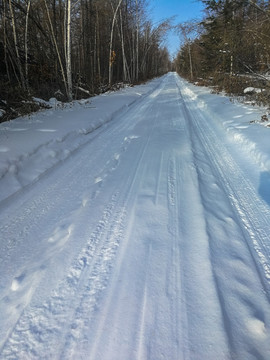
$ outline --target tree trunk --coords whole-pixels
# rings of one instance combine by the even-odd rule
[[[191,49],[190,42],[188,38],[187,42],[188,40],[188,50],[189,56],[190,72],[190,77],[192,81],[193,79],[193,66],[192,62]]]
[[[71,0],[67,0],[67,27],[66,31],[67,37],[66,35],[67,41],[66,46],[67,50],[66,52],[67,56],[66,61],[67,81],[67,91],[68,101],[72,101],[73,96],[72,95],[72,78],[71,49]]]
[[[46,9],[47,14],[50,27],[54,44],[57,55],[58,61],[60,66],[61,72],[62,77],[65,88],[66,94],[68,98],[68,88],[67,84],[66,77],[62,61],[57,43],[53,27],[49,11],[46,0],[44,0],[44,2]]]
[[[7,52],[8,44],[7,46],[8,39],[7,35],[6,22],[7,17],[6,14],[6,3],[4,0],[3,5],[3,16],[2,20],[3,24],[4,46],[4,59],[6,68],[7,76],[10,83],[11,80],[9,70],[8,62],[7,58],[8,50]]]
[[[25,29],[25,80],[27,92],[29,93],[29,84],[28,67],[28,26],[29,14],[31,2],[31,0],[28,0],[26,16]]]
[[[97,66],[98,80],[100,83],[101,79],[101,73],[100,56],[100,41],[99,22],[99,15],[98,10],[96,5],[97,17],[97,24],[96,22],[97,30]]]
[[[25,80],[23,72],[22,67],[21,61],[19,53],[19,48],[17,38],[16,27],[14,14],[12,5],[11,0],[9,0],[9,4],[11,17],[13,33],[13,38],[15,49],[16,58],[17,66],[19,71],[20,77],[21,86],[25,91]]]
[[[112,64],[113,66],[112,57],[113,52],[112,49],[113,39],[114,27],[118,10],[123,0],[119,0],[118,4],[114,12],[113,17],[111,29],[110,39],[109,56],[109,87],[111,86],[112,80]],[[113,9],[113,6],[111,2],[112,7]]]
[[[136,0],[136,73],[135,78],[136,76],[136,81],[138,81],[139,75],[139,21],[138,0]]]

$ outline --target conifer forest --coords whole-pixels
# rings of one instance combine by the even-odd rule
[[[200,84],[214,86],[217,92],[224,90],[229,94],[242,95],[245,88],[254,87],[253,92],[256,92],[256,103],[269,104],[270,97],[269,86],[270,52],[270,12],[269,1],[253,0],[202,0],[205,8],[203,21],[194,20],[178,26],[178,32],[182,37],[184,44],[178,54],[175,62],[178,72],[183,76]]]

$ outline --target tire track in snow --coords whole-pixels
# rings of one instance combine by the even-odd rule
[[[222,286],[213,279],[213,266],[207,237],[208,233],[205,204],[202,191],[198,191],[198,180],[205,169],[191,150],[192,143],[186,128],[193,117],[183,118],[183,103],[179,99],[179,119],[175,117],[168,139],[161,142],[161,132],[157,140],[165,148],[151,147],[156,123],[141,124],[141,136],[136,138],[137,132],[128,123],[136,123],[137,116],[142,118],[138,123],[155,111],[157,116],[160,103],[155,110],[153,102],[167,84],[172,85],[167,78],[156,91],[143,102],[139,110],[135,106],[129,114],[131,119],[113,129],[110,136],[116,136],[119,129],[127,129],[129,133],[121,138],[122,144],[115,145],[108,135],[106,139],[112,147],[112,155],[99,157],[105,163],[94,168],[90,181],[96,183],[90,190],[85,186],[83,193],[88,193],[79,205],[94,210],[98,197],[106,189],[106,185],[112,180],[113,186],[106,196],[107,201],[93,225],[86,225],[86,241],[61,282],[44,301],[36,305],[30,303],[25,309],[6,342],[2,353],[5,359],[101,359],[184,359],[201,360],[206,353],[207,360],[232,358],[225,350],[229,347],[223,326],[230,332],[230,314],[220,297],[220,304],[216,299]],[[263,311],[260,312],[247,325],[261,336],[264,324]],[[243,355],[237,359],[262,358],[260,351],[246,344],[251,352],[250,358]],[[122,178],[115,176],[123,160],[129,169],[127,176],[121,171]],[[84,226],[91,214],[89,209],[79,224]],[[21,273],[12,284],[15,289],[23,278]],[[99,143],[101,154],[107,144]],[[86,153],[83,161],[92,164]],[[202,140],[199,144],[199,150],[205,149]],[[176,144],[178,135],[184,144]],[[172,104],[166,105],[168,109],[176,101],[172,95]],[[71,227],[67,226],[67,233],[73,231]],[[221,260],[223,254],[219,252],[217,257]],[[165,117],[170,113],[159,112]],[[206,155],[202,161],[209,162]],[[237,334],[239,326],[234,323]],[[189,128],[197,133],[198,128]],[[165,144],[169,138],[173,143]],[[132,279],[137,284],[129,284]],[[173,131],[177,136],[171,138]],[[137,229],[138,223],[143,228]],[[134,278],[131,271],[136,271]],[[128,294],[129,289],[135,293]],[[168,99],[163,97],[164,104]],[[202,328],[198,329],[198,322]],[[233,340],[230,345],[233,349]],[[233,282],[234,278],[227,281]]]
[[[28,357],[33,358],[40,358],[40,354],[46,354],[44,358],[56,358],[57,349],[62,332],[65,327],[69,328],[70,317],[74,310],[74,306],[78,301],[80,302],[75,311],[75,318],[71,326],[70,339],[76,339],[76,329],[78,325],[76,322],[76,314],[80,313],[79,320],[84,318],[83,303],[86,302],[88,311],[93,310],[100,294],[105,287],[110,269],[117,251],[122,234],[122,229],[125,216],[124,212],[113,215],[118,196],[118,193],[112,197],[111,202],[106,209],[96,229],[92,234],[86,246],[72,266],[67,276],[50,298],[45,303],[40,306],[35,307],[29,306],[23,313],[3,347],[1,352],[5,359],[14,359],[14,355],[20,358]],[[82,295],[80,289],[83,288]],[[50,343],[50,349],[47,348]]]
[[[106,289],[111,271],[114,265],[115,258],[117,254],[119,246],[123,239],[123,234],[125,226],[126,213],[123,208],[122,211],[117,209],[116,218],[110,226],[108,239],[101,249],[102,257],[98,257],[92,269],[84,277],[81,281],[83,284],[83,289],[78,306],[77,306],[73,315],[71,324],[68,325],[68,328],[63,345],[63,349],[59,357],[59,358],[70,359],[76,358],[78,342],[80,343],[80,347],[83,347],[83,342],[88,342],[87,337],[83,339],[84,330],[88,328],[95,311],[98,306],[98,301],[102,292]]]
[[[181,237],[179,231],[179,206],[181,202],[179,195],[180,186],[177,177],[177,172],[176,157],[172,154],[171,154],[168,161],[167,182],[168,190],[167,194],[168,200],[169,220],[168,225],[168,231],[172,238],[171,256],[168,260],[168,267],[166,271],[167,275],[166,288],[167,297],[171,299],[170,304],[172,317],[171,322],[173,328],[171,332],[175,335],[175,340],[177,345],[175,350],[174,359],[189,359],[188,346],[184,346],[188,341],[189,335],[189,331],[187,311],[185,304],[187,300],[185,293],[185,286],[182,272],[184,271],[180,251],[180,241]]]
[[[199,169],[201,160],[198,158],[197,154],[198,150],[194,138],[196,133],[196,129],[193,129],[191,124],[193,120],[192,116],[189,112],[184,99],[181,92],[181,88],[176,80],[176,84],[180,95],[181,102],[179,102],[179,106],[182,110],[185,119],[187,136],[191,144],[192,160],[192,167],[197,184],[200,198],[204,207],[204,199],[203,190],[201,190],[203,179],[201,178]],[[209,242],[208,247],[208,254],[210,267],[213,280],[214,291],[215,291],[219,305],[219,308],[222,320],[222,327],[224,327],[226,336],[224,337],[224,341],[227,345],[228,349],[233,349],[233,343],[231,335],[231,329],[229,328],[229,324],[226,312],[224,310],[224,303],[221,295],[220,294],[220,288],[219,284],[216,279],[211,257],[211,245]],[[206,235],[208,238],[208,243],[211,236],[208,232],[208,215],[205,213],[203,213],[205,226]],[[219,353],[219,357],[223,359],[231,358],[230,350],[226,353],[223,354]],[[204,144],[201,144],[202,148],[204,147]]]
[[[87,277],[99,295],[106,287],[107,276],[117,250],[122,233],[122,229],[125,217],[125,210],[120,204],[124,202],[118,199],[117,209],[113,210],[117,201],[118,195],[114,195],[110,204],[104,212],[96,230],[91,236],[81,255],[73,265],[68,276],[54,292],[53,296],[47,300],[44,306],[34,308],[30,305],[21,309],[21,313],[16,324],[9,334],[1,350],[7,359],[17,354],[19,358],[30,356],[37,357],[46,352],[48,344],[52,342],[66,325],[70,316],[71,308],[76,303],[78,295],[75,289],[79,288],[81,292],[84,282],[86,292],[79,295],[80,302],[75,311],[73,327],[67,336],[66,343],[75,344],[76,340],[71,340],[74,334],[82,331],[84,325],[78,323],[76,314],[80,314],[88,303],[89,293],[95,301],[94,293],[88,291]],[[44,205],[49,194],[57,189],[62,180],[58,177],[58,181],[54,183],[40,195],[40,201],[30,199],[22,204],[27,205],[25,214],[19,217],[14,216],[10,223],[6,225],[7,231],[15,226],[19,227],[30,215],[34,218],[30,221],[31,226],[25,229],[28,233],[40,220],[39,216],[44,217],[49,211],[57,206],[54,201],[44,213]],[[113,159],[107,164],[108,174],[105,169],[98,173],[102,175],[102,181],[118,167],[120,152],[113,154]],[[164,80],[158,87],[147,96],[141,104],[140,113],[151,105],[151,100],[157,96],[164,87]],[[74,180],[66,183],[69,189],[77,185],[77,180],[80,174],[73,175],[75,165],[70,168],[67,176]],[[120,125],[115,126],[112,133],[117,133],[120,129],[128,128],[128,123],[120,120]],[[126,151],[132,139],[138,136],[131,136],[125,139],[121,151]],[[91,262],[93,269],[91,276],[88,264],[92,255],[97,262]],[[131,186],[135,181],[131,171],[127,184]],[[82,155],[87,146],[86,144],[75,153]],[[61,202],[61,193],[52,199]],[[111,217],[112,210],[117,213],[114,221]],[[112,241],[114,234],[118,234],[116,243]],[[103,263],[108,265],[106,271],[101,267]],[[132,109],[134,114],[138,115],[135,105]],[[142,155],[147,145],[148,140],[139,158],[140,163]],[[90,314],[95,307],[89,305]],[[97,233],[104,234],[102,238],[98,238]],[[42,213],[36,210],[42,207]],[[56,355],[54,351],[51,355],[55,358]],[[74,155],[68,159],[69,164]],[[136,174],[138,169],[135,161]],[[100,271],[101,279],[97,278]],[[94,199],[99,194],[95,192]],[[99,253],[96,258],[93,253]],[[67,189],[63,192],[71,193]],[[125,195],[130,193],[127,189]],[[11,242],[15,245],[17,240]],[[92,244],[95,245],[91,251]],[[59,343],[54,346],[59,347]],[[24,233],[24,237],[28,234]]]
[[[27,249],[26,243],[28,238],[31,238],[30,234],[36,227],[40,226],[40,222],[44,220],[55,209],[63,209],[62,214],[66,213],[62,204],[63,198],[68,194],[70,202],[74,203],[74,212],[77,207],[85,206],[89,199],[83,198],[81,205],[77,200],[77,192],[74,192],[74,197],[72,191],[77,185],[82,189],[87,186],[87,181],[81,186],[78,185],[78,179],[81,179],[86,167],[78,167],[78,162],[74,164],[67,169],[66,176],[70,181],[63,181],[62,177],[56,175],[56,181],[39,191],[37,196],[22,196],[22,200],[19,199],[15,211],[12,211],[12,216],[8,218],[8,222],[4,221],[4,224],[0,229],[2,236],[7,239],[2,249],[4,249],[2,253],[3,259],[1,266],[9,267],[14,266],[9,259],[10,255],[20,244],[24,239],[25,243],[24,249]],[[11,285],[11,290],[13,290],[13,285],[16,281],[16,279],[26,275],[24,281],[20,282],[20,286],[15,290],[18,297],[16,309],[18,320],[23,310],[30,302],[35,289],[38,285],[40,280],[37,275],[46,268],[45,264],[54,256],[57,251],[60,251],[72,231],[72,223],[68,227],[64,221],[64,227],[60,226],[55,229],[48,241],[51,244],[49,248],[45,249],[46,255],[42,255],[44,260],[42,264],[30,265],[32,274],[27,270],[23,270],[22,273],[17,273]],[[125,148],[122,147],[120,152],[111,159],[108,172],[111,173],[116,170],[121,154],[127,149],[127,145]],[[93,190],[90,201],[92,202],[96,199],[100,192],[101,183],[98,183],[97,190]],[[8,301],[10,288],[3,292],[0,300],[2,304]],[[31,280],[31,290],[22,295],[24,283],[28,284]],[[85,154],[79,159],[84,164],[89,155]],[[29,255],[20,253],[22,259]],[[42,240],[38,231],[37,236],[39,241]],[[51,225],[46,221],[46,228]],[[95,166],[88,165],[95,170]],[[75,173],[74,168],[77,176],[71,176]],[[6,335],[8,338],[9,330]],[[23,205],[23,211],[20,209]],[[50,201],[46,201],[49,197]],[[33,253],[36,250],[32,249]],[[19,265],[17,260],[17,266]]]
[[[174,286],[176,290],[174,298],[180,298],[180,310],[171,312],[179,315],[177,321],[181,322],[181,329],[178,330],[179,335],[179,356],[174,358],[199,360],[205,358],[214,359],[218,353],[218,358],[226,360],[230,358],[228,350],[227,335],[224,336],[224,320],[222,314],[221,304],[219,303],[212,271],[208,239],[205,229],[205,222],[198,185],[195,159],[193,158],[190,135],[188,130],[187,119],[183,116],[182,103],[179,101],[179,114],[185,126],[181,127],[183,133],[181,153],[172,154],[168,164],[168,201],[170,212],[168,229],[173,238],[174,243],[170,266],[173,271],[167,280],[169,285],[175,275],[177,279]]]
[[[85,341],[79,338],[88,325],[97,305],[97,300],[106,287],[111,268],[114,264],[114,260],[123,234],[125,218],[125,206],[131,194],[131,189],[138,178],[138,173],[144,152],[148,144],[150,133],[147,140],[137,158],[138,162],[131,167],[135,170],[135,177],[132,170],[124,187],[123,193],[119,198],[119,193],[113,196],[111,202],[104,211],[103,216],[87,244],[77,259],[73,264],[67,276],[44,304],[36,307],[29,305],[22,313],[1,350],[6,359],[12,359],[15,354],[19,358],[29,357],[40,358],[40,354],[45,354],[44,358],[56,358],[58,353],[60,357],[69,358],[73,353],[78,341]],[[116,152],[96,178],[101,179],[101,186],[105,178],[117,168],[120,154]],[[140,113],[152,106],[152,101],[160,92],[164,86],[164,81],[147,98],[140,109]],[[132,139],[138,136],[131,136],[124,140],[122,151],[126,151]],[[75,185],[77,177],[72,177],[75,183],[69,183],[69,188]],[[138,117],[138,110],[133,109],[134,114]],[[68,171],[72,176],[73,168]],[[44,192],[41,199],[46,199]],[[79,150],[82,154],[83,147]],[[59,184],[54,184],[55,189]],[[96,182],[100,187],[100,181]],[[48,354],[48,343],[50,349]],[[123,201],[124,196],[128,197]],[[111,214],[115,212],[115,217]],[[64,339],[61,334],[65,334]]]
[[[5,188],[5,184],[13,182],[11,193],[4,192],[0,194],[0,203],[27,189],[45,176],[62,162],[73,156],[91,141],[116,119],[124,116],[135,107],[143,103],[145,99],[155,95],[160,91],[166,79],[164,79],[160,82],[143,96],[135,99],[127,104],[123,105],[112,113],[94,121],[91,121],[88,127],[75,130],[73,129],[62,135],[61,137],[50,139],[32,149],[28,152],[18,155],[9,162],[5,163],[0,170],[0,180],[3,184],[3,188]],[[2,127],[0,133],[0,138],[7,138],[6,131],[24,131],[29,129],[29,121],[26,127],[22,129],[11,127],[19,122],[14,119],[9,127]],[[35,174],[31,172],[34,161],[36,164],[36,169]],[[3,149],[0,148],[0,153],[8,150],[8,147],[3,147]],[[45,131],[41,129],[35,129],[39,131]]]
[[[230,199],[232,205],[236,213],[242,224],[242,228],[247,235],[251,240],[252,244],[246,239],[247,244],[256,265],[260,264],[258,271],[260,274],[265,273],[261,280],[269,294],[270,288],[270,246],[269,242],[270,226],[270,214],[269,207],[264,204],[259,198],[257,193],[252,185],[239,167],[223,144],[219,141],[202,113],[195,110],[196,115],[190,115],[189,111],[186,107],[186,112],[188,117],[192,116],[192,120],[190,124],[194,123],[196,127],[196,134],[198,134],[201,142],[206,150],[209,158],[213,165],[216,172],[223,180],[223,185]],[[239,185],[236,190],[235,184]],[[202,127],[200,121],[204,122]]]
[[[233,359],[243,358],[247,359],[260,358],[267,358],[270,353],[268,336],[266,328],[270,320],[266,304],[269,300],[268,265],[265,270],[265,262],[262,268],[260,253],[265,244],[264,229],[269,227],[269,220],[263,215],[269,211],[258,197],[254,189],[236,163],[229,152],[219,139],[210,126],[203,112],[196,108],[195,104],[189,102],[185,103],[187,97],[183,97],[183,109],[189,124],[194,155],[199,165],[197,169],[201,194],[205,208],[207,231],[209,235],[210,247],[214,278],[216,283],[217,292],[223,313],[225,329],[230,343],[231,355]],[[214,193],[217,202],[221,191],[229,196],[231,210],[224,208],[222,217],[218,219],[218,214],[214,214],[211,208],[211,204],[205,193],[209,194]],[[236,269],[236,274],[229,284],[224,283],[226,276],[220,273],[219,264],[216,264],[215,255],[217,251],[223,254],[220,265],[226,274],[226,268],[230,273],[233,265]],[[240,227],[232,233],[235,238],[239,234],[239,240],[231,241],[229,232],[224,236],[228,238],[227,244],[217,244],[218,236],[227,231],[223,220],[227,222],[228,232],[231,226]],[[260,285],[256,283],[257,276],[253,275],[254,270],[264,289],[263,300],[258,300],[253,292],[255,288],[261,292]],[[209,174],[205,175],[209,170],[214,179],[221,179],[219,185],[211,188],[211,184],[204,182],[210,179]],[[243,310],[235,315],[232,302],[241,303],[239,308]],[[256,255],[257,249],[255,238],[264,244],[259,250],[259,254]],[[232,218],[226,218],[227,211],[232,211]],[[234,223],[233,218],[239,218],[238,222]],[[254,264],[248,263],[250,256]],[[235,298],[230,304],[229,298]],[[232,249],[234,256],[230,251],[229,245]],[[217,211],[219,207],[215,206]]]
[[[236,321],[232,316],[233,312],[229,303],[223,286],[220,282],[217,273],[215,275],[216,286],[220,301],[221,307],[223,311],[224,323],[228,337],[233,360],[244,357],[249,360],[247,353],[253,354],[257,358],[265,358],[265,354],[269,352],[269,347],[267,351],[266,341],[267,333],[265,332],[270,315],[265,312],[266,308],[262,311],[259,310],[260,305],[248,298],[251,297],[252,293],[248,294],[247,290],[249,287],[240,271],[237,271],[240,273],[235,275],[235,279],[238,283],[239,286],[238,295],[242,302],[246,302],[245,306],[247,309],[247,318],[250,317],[249,321],[241,318]],[[258,264],[255,255],[250,247],[251,246],[248,242],[243,225],[246,226],[241,215],[242,225],[243,236],[247,243],[247,247],[250,252],[252,258],[258,275],[262,285],[264,294],[269,302],[269,292],[268,287],[262,274],[262,270]],[[249,342],[245,346],[245,351],[239,344],[239,340],[242,336],[238,330],[237,332],[236,322],[243,325],[243,332],[246,332],[245,336],[250,338]],[[249,207],[241,207],[238,202],[232,202],[232,195],[229,195],[230,201],[234,208],[238,210],[238,216],[245,213]],[[207,219],[207,230],[209,233],[209,238],[213,238],[213,230],[212,232],[209,219]],[[203,176],[199,169],[198,174],[201,185],[203,182]],[[238,262],[243,263],[243,267],[247,265],[240,255],[237,256],[240,256]],[[229,185],[226,189],[229,194],[235,193],[233,192]],[[248,235],[255,238],[257,237],[256,232],[253,234],[249,233]],[[207,144],[203,141],[203,146],[207,149]],[[245,191],[249,192],[250,188],[244,187]],[[223,178],[223,187],[227,180]],[[214,252],[213,243],[210,250]],[[205,195],[202,193],[202,199],[205,199]],[[210,150],[212,155],[214,150],[213,148]],[[248,322],[255,325],[248,326]],[[259,347],[258,345],[259,339],[261,343]],[[211,217],[208,212],[207,217]],[[228,218],[228,223],[230,222]]]
[[[133,224],[134,208],[137,198],[137,192],[140,187],[140,184],[144,176],[146,165],[144,162],[144,157],[149,145],[149,141],[154,130],[156,119],[152,124],[146,137],[146,138],[140,147],[134,163],[134,157],[132,168],[127,179],[124,192],[122,189],[123,201],[122,208],[129,208],[129,222],[125,230],[125,241],[122,245],[119,251],[116,267],[114,274],[114,279],[116,279],[121,271],[122,264],[127,250],[130,244],[129,243],[131,240],[129,236],[130,232],[130,226]],[[112,329],[114,329],[115,323],[123,316],[120,299],[125,295],[121,292],[127,291],[123,288],[115,287],[115,280],[114,281],[103,307],[103,320],[98,323],[97,329],[95,329],[95,340],[88,355],[89,359],[95,360],[100,357],[98,350],[102,342],[102,337],[103,331],[106,326],[106,321],[108,314],[112,314]],[[140,354],[144,353],[143,344],[144,320],[144,311],[142,311],[138,325],[138,335],[133,339],[133,343],[130,347],[129,351],[130,355],[133,354],[133,348],[137,348]],[[146,286],[147,270],[144,276],[144,290],[141,296],[142,309],[146,305],[146,301],[147,285]],[[149,100],[145,103],[145,107],[139,110],[141,114],[145,113],[146,111],[151,111],[153,104],[151,100]],[[158,95],[164,86],[162,83],[162,87],[156,91],[153,97],[154,98]],[[110,347],[111,341],[115,340],[108,337],[106,347]],[[133,115],[138,118],[138,111]],[[115,354],[111,353],[113,359]],[[149,254],[144,255],[149,258]],[[121,356],[119,348],[119,355],[117,356]]]
[[[149,273],[152,269],[154,261],[148,253],[151,252],[151,242],[144,245],[145,249],[140,259],[142,266],[141,274],[139,278],[142,285],[136,290],[138,303],[134,304],[140,316],[133,319],[133,312],[125,314],[122,304],[122,299],[126,297],[126,289],[114,283],[102,308],[103,310],[102,320],[98,322],[93,334],[95,340],[92,346],[89,345],[90,351],[90,359],[104,358],[108,358],[114,359],[116,354],[112,351],[116,348],[119,341],[118,358],[126,350],[125,357],[132,358],[138,358],[143,354],[148,354],[149,358],[158,352],[155,346],[155,340],[150,341],[149,337],[152,332],[159,331],[159,322],[155,325],[151,324],[151,320],[155,323],[157,314],[153,313],[157,304],[153,302],[153,298],[148,295],[148,287],[151,288],[150,293],[151,295],[153,285],[149,283]],[[163,169],[166,166],[167,156],[165,160],[162,151],[159,157],[156,151],[153,155],[154,157],[150,164],[145,163],[144,157],[147,152],[147,159],[149,159],[148,144],[155,127],[155,121],[153,120],[152,127],[146,144],[137,167],[136,173],[133,179],[131,197],[126,195],[128,207],[132,209],[129,219],[129,228],[133,223],[134,211],[138,200],[134,193],[138,193],[142,179],[147,185],[148,192],[146,189],[139,193],[143,198],[159,206],[162,200],[164,188],[164,179],[161,180]],[[122,268],[122,263],[128,248],[132,247],[129,239],[131,229],[127,230],[126,235],[128,242],[122,248],[118,257],[118,264],[114,277],[118,278],[117,274],[126,272]],[[174,331],[176,322],[174,314],[172,314],[171,321],[173,325],[167,324],[172,330],[175,347],[179,339]],[[112,331],[105,340],[103,335],[108,327],[112,329]],[[129,331],[134,331],[134,327],[136,327],[135,335],[129,338]],[[120,318],[126,316],[125,325],[121,324]],[[156,179],[153,175],[153,169],[157,174]],[[130,327],[126,330],[126,325],[130,323]],[[128,340],[130,342],[128,348],[126,348]],[[161,333],[165,329],[161,326]],[[147,114],[145,109],[142,114]],[[156,341],[160,342],[159,336]],[[104,346],[104,339],[107,344]],[[162,350],[162,345],[158,345]],[[157,259],[154,260],[158,263]]]
[[[138,332],[138,341],[136,347],[137,345],[137,360],[145,359],[149,358],[149,355],[147,350],[145,347],[145,339],[144,339],[146,331],[145,332],[147,315],[148,295],[148,286],[147,282],[148,278],[148,268],[151,258],[151,252],[152,246],[150,242],[148,249],[148,256],[147,256],[145,273],[144,286],[142,300],[142,304],[138,318],[139,318],[138,325],[139,323]]]

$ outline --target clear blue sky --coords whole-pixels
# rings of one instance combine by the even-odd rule
[[[153,23],[155,23],[170,17],[175,16],[174,24],[183,22],[188,21],[195,18],[202,18],[203,15],[202,10],[204,8],[202,3],[197,0],[149,0],[149,4],[150,16],[152,19]],[[171,33],[168,36],[167,44],[166,44],[171,55],[172,56],[176,54],[179,48],[180,42],[179,37]]]

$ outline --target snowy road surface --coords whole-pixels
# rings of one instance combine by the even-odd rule
[[[167,360],[230,360],[270,359],[270,218],[269,197],[265,185],[269,178],[268,171],[262,172],[262,166],[250,160],[244,150],[224,128],[208,105],[196,96],[196,88],[189,85],[172,72],[156,81],[153,88],[115,116],[111,121],[84,136],[84,141],[41,175],[1,202],[0,245],[0,359],[16,359]],[[80,134],[69,140],[70,145],[79,140]],[[34,158],[31,170],[33,174],[38,159]],[[9,171],[15,179],[16,171],[13,166]],[[20,174],[17,166],[17,179]],[[260,188],[258,180],[261,174]]]

